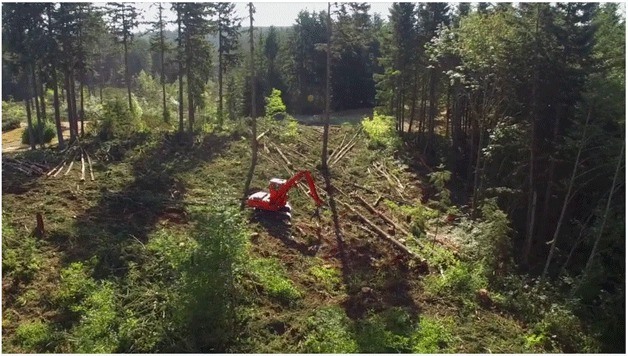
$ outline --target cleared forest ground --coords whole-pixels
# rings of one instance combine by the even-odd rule
[[[330,132],[331,179],[327,183],[318,168],[321,154],[322,127],[308,124],[277,130],[279,123],[268,121],[260,122],[260,155],[251,190],[267,189],[271,177],[288,178],[299,170],[311,170],[321,197],[326,203],[319,220],[310,217],[315,205],[300,187],[289,192],[293,209],[291,226],[266,218],[246,218],[249,231],[248,258],[258,272],[245,271],[241,283],[247,293],[246,315],[237,341],[225,346],[223,351],[269,353],[322,352],[420,352],[488,353],[537,352],[545,350],[540,342],[530,342],[530,331],[523,320],[490,301],[491,291],[470,291],[476,294],[461,303],[459,296],[435,292],[434,281],[444,277],[443,271],[455,264],[461,233],[456,221],[430,207],[438,194],[423,174],[392,157],[388,151],[370,149],[359,124],[333,125]],[[127,309],[129,290],[125,290],[134,268],[165,268],[151,253],[155,241],[162,241],[173,255],[186,244],[197,225],[194,210],[215,204],[216,199],[239,199],[249,163],[249,141],[239,131],[201,136],[192,146],[179,146],[170,134],[137,135],[128,140],[85,144],[94,159],[95,180],[78,181],[79,167],[57,178],[25,174],[3,164],[3,267],[6,260],[5,252],[20,247],[19,256],[8,256],[22,273],[3,273],[3,352],[80,352],[67,335],[76,335],[85,320],[59,305],[58,294],[66,281],[61,273],[75,261],[93,265],[91,276],[98,285],[114,285],[116,307],[109,322],[121,336]],[[102,352],[194,351],[165,345],[158,337],[150,344],[105,342],[111,348],[93,349]],[[55,167],[61,157],[52,151],[2,154],[8,157]],[[23,325],[41,325],[51,337],[34,343]],[[42,213],[46,234],[41,238],[32,236],[37,212]],[[418,213],[425,219],[425,234],[416,237],[414,222]],[[140,303],[161,305],[162,300],[147,292],[138,298]],[[133,276],[144,286],[154,275]]]

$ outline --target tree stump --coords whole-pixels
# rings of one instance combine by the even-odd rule
[[[40,238],[43,238],[45,234],[45,230],[44,226],[43,217],[41,213],[39,212],[37,213],[36,214],[36,223],[37,225],[35,231],[35,235]]]

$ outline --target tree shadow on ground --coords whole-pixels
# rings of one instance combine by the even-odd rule
[[[343,281],[347,290],[348,298],[342,303],[346,313],[352,320],[357,321],[363,318],[370,312],[377,312],[393,307],[402,307],[408,311],[412,318],[416,319],[420,311],[411,295],[411,288],[409,281],[413,276],[407,265],[406,257],[397,254],[378,240],[374,241],[352,237],[346,238],[342,231],[334,191],[329,173],[324,171],[324,176],[338,247],[338,253],[342,266]],[[361,222],[353,221],[357,225]]]
[[[194,145],[182,144],[173,134],[165,134],[148,141],[138,140],[135,147],[129,147],[128,151],[138,152],[137,158],[133,159],[131,165],[133,180],[119,191],[110,191],[105,187],[101,188],[99,202],[76,217],[74,226],[77,232],[75,241],[70,241],[67,236],[53,234],[51,241],[59,245],[65,253],[65,262],[88,259],[94,256],[98,256],[98,264],[95,270],[95,277],[105,278],[110,275],[120,276],[124,274],[128,262],[136,259],[131,244],[143,244],[159,222],[164,220],[171,223],[185,224],[188,219],[185,205],[182,200],[186,190],[185,184],[177,175],[209,162],[226,149],[230,140],[229,136],[207,135]]]

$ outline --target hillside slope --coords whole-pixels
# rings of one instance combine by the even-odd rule
[[[249,162],[249,142],[236,127],[232,133],[204,135],[191,146],[180,146],[172,134],[134,135],[128,139],[104,143],[88,141],[85,147],[94,159],[95,180],[78,181],[79,168],[55,177],[29,176],[3,163],[3,352],[199,352],[216,351],[270,353],[322,352],[376,352],[457,353],[570,351],[555,334],[552,340],[509,306],[508,299],[491,290],[488,280],[460,257],[469,223],[459,209],[444,206],[446,190],[428,182],[429,178],[393,157],[392,150],[375,148],[358,125],[344,124],[330,128],[331,173],[328,182],[318,168],[322,127],[265,121],[261,122],[260,156],[251,191],[265,189],[272,177],[287,178],[299,170],[311,170],[320,196],[326,203],[319,220],[311,216],[315,206],[302,187],[289,193],[293,211],[291,225],[246,211],[242,218],[236,211]],[[61,160],[59,154],[47,151],[5,155],[23,161],[35,161],[53,167]],[[37,211],[43,214],[46,234],[40,238],[32,234]]]

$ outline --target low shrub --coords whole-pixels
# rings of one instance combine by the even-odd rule
[[[103,106],[103,112],[102,119],[95,125],[97,134],[100,139],[104,141],[112,139],[118,136],[127,136],[132,133],[140,130],[142,125],[141,119],[143,111],[134,95],[132,98],[132,105],[133,111],[128,108],[128,102],[121,97],[116,97],[105,102]]]
[[[366,353],[408,353],[412,352],[411,336],[415,330],[416,324],[408,312],[402,308],[394,307],[378,313],[371,313],[364,319],[359,322],[356,327],[356,337],[360,347],[360,351]]]
[[[395,130],[395,121],[394,117],[381,115],[379,113],[375,112],[372,119],[367,117],[362,120],[362,125],[369,138],[369,148],[376,149],[388,148],[393,149],[397,148],[400,143],[400,140]]]
[[[454,341],[452,332],[451,331],[454,323],[451,318],[434,318],[425,316],[420,318],[419,324],[411,339],[412,345],[411,353],[422,354],[431,354],[452,352],[451,348]]]
[[[35,144],[50,143],[56,135],[56,129],[53,123],[46,122],[40,123],[34,123],[32,128]],[[23,144],[30,144],[30,136],[28,128],[23,131],[22,135],[21,140]]]
[[[29,352],[43,352],[49,344],[54,340],[54,334],[50,325],[38,320],[36,321],[30,321],[22,323],[18,326],[15,332],[16,339],[19,344]]]
[[[81,313],[80,323],[71,330],[69,339],[73,347],[73,352],[80,353],[114,353],[118,348],[118,334],[116,330],[118,325],[118,320],[114,286],[112,282],[106,281],[95,286],[79,305],[75,306],[74,310]]]
[[[308,317],[306,324],[305,338],[302,344],[302,353],[354,353],[358,352],[358,345],[355,340],[351,331],[351,320],[347,317],[342,309],[336,306],[317,309],[312,316]]]
[[[268,294],[271,297],[276,299],[282,303],[290,304],[301,298],[302,295],[290,279],[287,278],[287,273],[280,263],[280,262],[275,259],[269,258],[261,258],[251,262],[251,269],[254,276]]]
[[[17,102],[9,100],[10,101],[2,101],[2,131],[8,131],[19,127],[21,122],[26,122],[27,120],[25,108],[23,102]]]
[[[2,132],[6,132],[19,128],[21,125],[21,120],[17,118],[2,117]]]
[[[470,263],[455,260],[453,264],[446,268],[442,275],[430,275],[425,280],[425,288],[428,293],[437,296],[444,296],[453,298],[459,302],[467,312],[473,310],[477,304],[475,300],[477,291],[488,286],[488,281],[485,272],[484,264],[482,261]]]
[[[7,216],[3,216],[2,223],[2,272],[3,276],[12,276],[18,279],[27,280],[33,277],[38,270],[42,267],[43,262],[37,246],[37,242],[34,236],[17,236],[16,231],[9,225]]]
[[[265,106],[265,113],[266,117],[278,119],[284,119],[286,112],[286,107],[282,100],[281,96],[281,92],[279,89],[273,88],[269,96],[265,98],[266,105]]]

